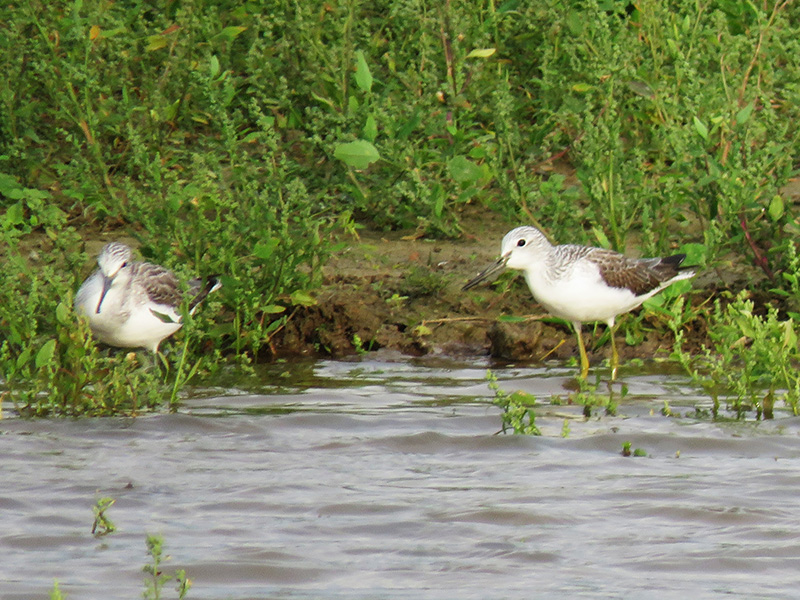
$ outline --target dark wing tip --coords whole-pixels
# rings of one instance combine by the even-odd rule
[[[679,253],[681,254],[677,254],[662,258],[660,263],[672,266],[673,268],[678,269],[685,259],[687,254]]]
[[[655,269],[658,272],[663,273],[665,277],[669,276],[670,277],[677,275],[682,271],[697,270],[697,265],[684,265],[682,264],[687,255],[682,253],[662,258],[660,262]]]
[[[206,287],[209,288],[208,293],[210,293],[222,287],[222,283],[219,274],[215,274],[207,277],[207,282]]]
[[[189,306],[190,310],[192,310],[204,300],[208,295],[221,287],[222,285],[219,275],[210,275],[205,280],[205,284],[196,294],[192,299]]]
[[[673,256],[680,259],[676,260],[674,268],[679,272],[682,271],[695,271],[695,272],[699,269],[699,265],[694,264],[690,265],[686,265],[682,264],[686,258],[686,254],[679,254]],[[667,258],[673,258],[672,256]]]

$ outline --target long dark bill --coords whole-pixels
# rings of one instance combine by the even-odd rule
[[[496,262],[492,264],[474,278],[470,280],[462,287],[462,291],[469,290],[497,272],[505,268],[507,262],[509,257],[507,256],[501,256]]]
[[[113,282],[113,278],[110,278],[103,276],[103,285],[99,301],[96,310],[96,314],[100,313],[102,303]]]

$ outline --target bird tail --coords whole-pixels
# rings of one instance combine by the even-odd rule
[[[696,266],[686,266],[682,264],[686,257],[686,254],[676,254],[671,256],[655,259],[659,261],[650,267],[655,271],[658,272],[663,276],[664,280],[668,280],[675,281],[692,277],[696,272]]]
[[[189,282],[190,290],[192,297],[189,306],[190,313],[193,314],[198,305],[211,293],[219,289],[222,285],[218,275],[211,275],[204,280],[199,278],[194,279]]]

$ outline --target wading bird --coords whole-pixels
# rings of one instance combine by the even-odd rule
[[[98,257],[98,268],[81,285],[75,299],[75,311],[86,317],[94,336],[100,341],[113,346],[127,348],[141,347],[156,353],[160,342],[177,331],[182,325],[180,310],[185,295],[178,280],[170,270],[158,265],[133,260],[132,250],[121,242],[112,242],[104,246]],[[192,315],[200,302],[209,294],[221,286],[217,277],[209,277],[205,283],[199,279],[191,280],[188,285],[189,310]]]
[[[576,245],[552,245],[536,227],[524,226],[512,230],[503,238],[500,258],[464,286],[462,290],[468,290],[504,267],[523,271],[525,279],[535,299],[551,314],[571,322],[577,335],[581,366],[580,377],[585,379],[588,374],[588,360],[581,332],[582,323],[601,321],[606,323],[610,330],[612,354],[611,360],[612,380],[616,378],[619,359],[614,337],[616,317],[633,309],[674,282],[692,277],[695,273],[691,268],[680,267],[686,255],[678,254],[663,258],[629,258],[612,250]]]

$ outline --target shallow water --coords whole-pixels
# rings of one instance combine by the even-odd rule
[[[137,419],[23,420],[8,417],[0,423],[2,449],[0,599],[48,598],[55,578],[68,599],[140,598],[143,590],[146,533],[162,533],[169,556],[163,570],[185,569],[193,583],[188,599],[324,598],[715,598],[719,597],[782,598],[795,596],[800,579],[800,420],[786,416],[764,423],[723,423],[662,417],[659,410],[667,399],[674,410],[705,402],[682,376],[630,369],[622,374],[630,390],[614,417],[582,418],[580,406],[542,406],[536,412],[544,437],[496,435],[501,419],[484,379],[487,363],[385,356],[349,362],[321,361],[270,365],[246,383],[231,383],[186,401],[179,414],[146,416]],[[545,400],[564,391],[571,369],[494,368],[504,390],[524,389]],[[108,514],[119,530],[101,540],[91,536],[92,506],[103,495],[117,499]],[[622,457],[620,451],[625,440],[648,452],[645,458]],[[560,437],[565,419],[569,424],[569,438]],[[163,597],[176,597],[170,583]]]

